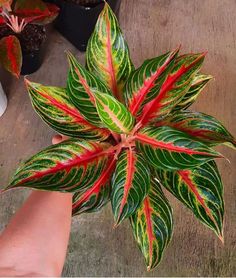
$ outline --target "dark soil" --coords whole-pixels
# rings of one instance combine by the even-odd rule
[[[6,36],[11,35],[15,35],[19,40],[22,48],[22,52],[26,54],[36,51],[40,49],[42,43],[45,41],[46,37],[46,31],[44,26],[41,26],[33,24],[28,24],[21,33],[17,34],[12,31],[8,26],[4,25],[0,25],[0,39]]]
[[[72,3],[87,7],[92,7],[97,6],[95,5],[105,2],[101,0],[64,0],[65,2]]]

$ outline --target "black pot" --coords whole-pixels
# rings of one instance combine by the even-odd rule
[[[98,17],[104,6],[104,3],[97,4],[91,7],[85,7],[77,4],[71,3],[66,2],[62,0],[53,0],[60,8],[60,12],[58,17],[57,17],[55,25],[57,30],[66,38],[76,47],[81,51],[85,51],[89,39],[93,31]],[[118,17],[118,15],[121,0],[106,0]]]
[[[21,71],[21,75],[26,75],[31,74],[37,71],[41,66],[43,62],[44,54],[44,50],[42,45],[39,50],[31,52],[32,53],[24,53],[22,54],[23,58]]]

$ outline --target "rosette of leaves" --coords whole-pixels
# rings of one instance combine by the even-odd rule
[[[136,70],[131,61],[128,48],[116,18],[106,3],[87,47],[86,69],[81,65],[72,54],[68,53],[69,70],[66,88],[47,86],[26,80],[26,85],[34,108],[41,118],[56,131],[72,138],[60,143],[49,147],[30,158],[17,169],[7,189],[23,187],[44,190],[73,193],[73,215],[97,211],[110,201],[116,226],[126,219],[130,220],[134,236],[144,256],[148,270],[158,265],[172,236],[173,228],[172,209],[162,190],[163,186],[189,208],[200,221],[216,233],[219,238],[223,241],[223,225],[224,207],[222,182],[214,159],[223,157],[211,147],[221,144],[235,147],[235,140],[222,124],[213,117],[202,113],[191,112],[187,109],[195,100],[212,77],[199,72],[206,53],[179,55],[179,48],[152,59],[147,60]]]
[[[17,77],[19,77],[21,71],[22,63],[22,54],[21,45],[19,40],[17,36],[21,33],[28,24],[36,24],[43,25],[47,24],[51,22],[55,19],[58,14],[59,10],[57,6],[53,4],[46,3],[41,0],[14,0],[16,1],[8,0],[0,0],[0,27],[6,25],[12,30],[15,35],[9,35],[1,38],[0,43],[0,62],[6,70],[7,70]]]

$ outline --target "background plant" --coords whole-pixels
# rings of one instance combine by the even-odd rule
[[[85,212],[93,212],[98,210],[110,200],[115,220],[115,226],[119,225],[126,218],[130,220],[135,238],[145,258],[148,270],[153,268],[160,262],[163,253],[171,239],[173,228],[172,210],[162,190],[162,185],[191,210],[200,221],[214,231],[222,241],[224,208],[222,182],[214,159],[223,157],[211,147],[222,143],[235,148],[235,140],[219,121],[208,115],[187,110],[204,88],[212,77],[199,72],[206,53],[179,55],[179,48],[155,58],[147,60],[139,68],[135,70],[130,59],[128,48],[116,19],[107,3],[99,18],[94,32],[89,42],[87,50],[87,68],[82,67],[73,55],[68,53],[69,64],[70,68],[67,81],[67,88],[51,87],[25,80],[35,110],[45,122],[59,132],[74,138],[54,146],[47,148],[20,165],[6,190],[21,187],[74,193],[73,204],[73,216]]]
[[[38,24],[43,25],[49,23],[54,20],[58,13],[58,9],[56,5],[45,3],[40,0],[18,0],[14,1],[0,0],[0,25],[6,25],[16,34],[3,37],[0,41],[0,61],[6,70],[7,70],[19,78],[22,64],[22,52],[20,42],[18,36],[24,29],[28,24]]]

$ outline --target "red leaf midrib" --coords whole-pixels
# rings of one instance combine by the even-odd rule
[[[149,137],[146,135],[138,133],[137,135],[136,133],[136,139],[140,141],[148,144],[154,147],[167,150],[170,151],[182,153],[185,153],[191,155],[201,155],[214,156],[215,158],[215,155],[205,152],[197,151],[183,147],[173,145],[172,143],[167,143],[160,141],[156,140],[153,138]]]
[[[166,94],[172,89],[176,81],[185,73],[198,62],[201,58],[205,56],[205,54],[202,54],[189,65],[187,67],[183,65],[180,68],[176,73],[172,75],[168,75],[167,79],[166,80],[162,86],[160,92],[156,98],[149,103],[144,107],[144,112],[141,118],[140,117],[140,122],[144,125],[148,123],[150,119],[157,114],[162,105],[161,104],[161,100],[165,98]]]
[[[119,222],[122,212],[127,201],[129,192],[132,186],[132,182],[134,177],[135,169],[136,158],[134,153],[132,149],[131,148],[126,151],[127,155],[127,161],[126,174],[126,178],[124,186],[124,191],[120,206],[118,218],[117,216],[117,223]]]
[[[73,204],[72,208],[73,210],[80,206],[81,204],[89,199],[92,194],[98,194],[100,191],[101,187],[106,185],[106,183],[113,171],[111,170],[114,168],[116,161],[114,158],[108,162],[109,167],[105,169],[102,173],[99,178],[94,184],[91,188],[84,192],[81,197],[77,202]]]
[[[207,214],[212,221],[216,227],[217,229],[218,227],[218,226],[215,219],[212,214],[210,210],[205,203],[205,201],[201,196],[196,186],[193,182],[191,178],[191,172],[188,170],[179,170],[178,173],[180,176],[182,180],[192,192],[196,198],[205,210]]]
[[[159,67],[156,71],[147,81],[145,80],[143,85],[137,93],[135,93],[129,105],[130,111],[134,116],[136,115],[140,108],[142,103],[147,95],[150,91],[155,85],[155,83],[154,83],[158,78],[164,71],[168,65],[172,60],[176,52],[175,50],[175,52],[168,56],[168,57],[165,61],[162,66]]]
[[[38,179],[44,176],[51,174],[53,174],[59,171],[64,170],[68,172],[70,171],[73,166],[80,165],[86,167],[87,164],[95,159],[97,159],[104,156],[108,156],[112,154],[114,152],[109,153],[108,150],[105,150],[101,147],[96,147],[95,145],[95,149],[93,151],[85,150],[85,151],[82,155],[78,157],[78,156],[74,159],[68,159],[66,162],[62,163],[59,162],[54,166],[49,169],[43,171],[37,172],[36,172],[31,176],[20,181],[21,182],[17,185],[19,186],[27,182],[31,181],[35,179]]]
[[[75,67],[75,71],[85,91],[88,95],[90,100],[94,105],[95,103],[95,98],[93,94],[94,93],[90,91],[90,88],[87,82],[82,76],[79,70],[77,70],[79,69]]]
[[[153,252],[153,241],[155,238],[153,231],[153,226],[151,218],[151,214],[153,210],[150,205],[150,202],[148,197],[147,196],[144,200],[143,204],[143,208],[147,224],[146,227],[148,237],[149,245],[149,261],[148,270],[152,269],[151,268]]]

